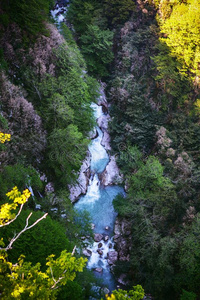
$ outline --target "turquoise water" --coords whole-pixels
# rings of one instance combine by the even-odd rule
[[[107,253],[114,250],[113,235],[113,231],[115,219],[117,214],[114,210],[112,203],[113,199],[120,193],[124,194],[124,189],[119,186],[108,186],[106,187],[102,186],[98,176],[101,173],[105,170],[106,166],[109,162],[109,155],[101,144],[103,134],[99,127],[95,127],[98,133],[98,137],[91,141],[89,148],[91,155],[91,170],[92,176],[88,187],[87,194],[81,197],[80,197],[79,201],[75,204],[75,208],[80,211],[87,210],[90,214],[92,219],[92,223],[95,225],[94,230],[95,233],[100,233],[105,236],[109,236],[109,239],[107,241],[103,240],[101,242],[102,244],[101,249],[104,253],[100,256],[98,252],[97,253],[99,242],[94,242],[92,246],[87,248],[93,252],[88,262],[88,268],[93,269],[98,267],[102,268],[102,272],[100,273],[95,272],[97,277],[101,278],[104,284],[111,291],[116,288],[116,285],[107,260]],[[103,115],[102,108],[96,104],[92,105],[96,119]],[[107,226],[110,229],[106,229]]]

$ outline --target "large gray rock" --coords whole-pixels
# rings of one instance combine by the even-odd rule
[[[110,136],[108,132],[106,131],[103,132],[103,137],[101,143],[101,144],[107,151],[111,150],[110,141]]]
[[[131,241],[131,230],[130,223],[126,220],[117,218],[115,224],[114,230],[115,236],[114,234],[114,239],[116,250],[118,253],[118,257],[119,261],[129,261],[130,259]]]
[[[69,197],[72,203],[73,203],[78,199],[81,194],[86,194],[88,185],[89,184],[90,170],[90,155],[89,150],[85,159],[82,164],[79,174],[78,181],[77,179],[77,184],[73,185],[69,185],[70,196]]]
[[[120,223],[118,219],[118,217],[115,222],[114,230],[114,234],[120,236],[121,232],[121,228]]]
[[[110,121],[110,117],[107,113],[107,115],[103,115],[101,116],[97,119],[97,123],[100,128],[103,132],[108,131],[108,122]]]
[[[94,240],[95,242],[99,242],[103,239],[103,235],[98,233],[95,233],[94,236]]]
[[[93,270],[99,273],[102,273],[103,272],[103,268],[99,267],[98,267]]]
[[[105,95],[105,91],[104,93],[106,86],[106,84],[101,82],[100,91],[100,95],[98,99],[98,105],[101,105],[103,109],[103,111],[104,113],[108,111],[108,105],[107,100]]]
[[[98,137],[98,133],[95,127],[93,130],[89,132],[89,137],[90,139],[94,139]]]
[[[100,256],[104,255],[103,254],[103,251],[100,249],[97,250],[97,251]]]
[[[83,251],[82,251],[85,256],[90,257],[92,255],[92,251],[91,251],[88,249],[83,249]]]
[[[117,251],[109,251],[107,255],[108,255],[108,264],[113,265],[118,259],[118,255]]]
[[[114,184],[118,184],[122,183],[123,179],[123,177],[120,173],[119,169],[116,163],[115,156],[111,156],[110,159],[110,161],[106,167],[106,168],[102,174],[100,174],[101,183],[105,186],[111,185]]]

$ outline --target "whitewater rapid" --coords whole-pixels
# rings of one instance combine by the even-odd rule
[[[90,180],[86,195],[82,196],[75,205],[75,208],[79,211],[87,210],[90,213],[94,227],[94,233],[102,234],[103,238],[98,242],[94,242],[92,246],[88,246],[87,249],[91,251],[91,255],[88,259],[88,263],[87,267],[90,269],[95,270],[96,276],[101,278],[104,285],[111,291],[116,288],[115,282],[108,262],[108,252],[114,251],[113,232],[114,224],[116,216],[112,203],[113,199],[120,193],[124,193],[123,187],[112,185],[106,187],[102,186],[99,176],[105,169],[109,161],[109,156],[106,150],[101,144],[103,136],[102,130],[96,125],[97,137],[92,140],[89,146],[89,150],[91,155],[91,162],[90,169],[92,174]],[[93,103],[92,106],[96,120],[104,115],[101,105]]]

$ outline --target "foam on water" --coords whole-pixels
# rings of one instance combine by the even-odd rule
[[[81,197],[75,205],[75,208],[80,211],[85,210],[89,212],[93,221],[91,222],[95,224],[94,232],[103,234],[104,239],[100,241],[101,244],[94,242],[92,246],[87,247],[88,250],[92,251],[92,254],[88,261],[88,268],[91,269],[102,268],[102,272],[95,272],[97,277],[101,278],[105,286],[112,290],[116,288],[114,279],[109,266],[107,257],[109,251],[114,251],[114,245],[112,236],[115,219],[117,214],[114,210],[112,203],[113,199],[120,193],[124,193],[123,187],[113,186],[102,187],[98,176],[104,171],[109,161],[109,156],[105,149],[101,144],[103,133],[97,125],[96,129],[99,136],[92,140],[89,146],[89,150],[91,154],[91,173],[93,174],[90,180],[86,195]],[[94,109],[94,115],[96,119],[104,115],[101,107],[94,103],[90,106]],[[102,255],[98,254],[98,249],[102,251]],[[108,240],[104,240],[106,235]],[[110,229],[106,229],[107,226]]]

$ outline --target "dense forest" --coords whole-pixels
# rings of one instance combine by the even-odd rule
[[[98,98],[100,82],[105,81],[111,119],[109,125],[112,147],[111,154],[117,156],[117,163],[123,175],[126,197],[120,195],[115,198],[113,204],[118,214],[117,223],[126,222],[128,232],[122,232],[120,239],[116,239],[116,249],[121,250],[121,237],[125,246],[123,250],[127,259],[119,259],[112,270],[117,279],[123,274],[123,287],[108,297],[102,292],[101,299],[143,299],[144,293],[154,300],[191,300],[200,299],[200,184],[200,40],[200,0],[83,0],[70,0],[64,22],[57,26],[50,13],[56,3],[52,0],[3,0],[0,4],[0,156],[0,237],[4,237],[0,244],[0,299],[98,299],[92,287],[101,284],[86,267],[86,259],[81,256],[84,242],[80,237],[87,236],[92,241],[91,217],[86,213],[76,212],[70,200],[69,186],[75,183],[90,141],[88,137],[95,124],[91,104]],[[30,224],[38,223],[31,229],[25,232],[18,238],[17,234],[23,230],[30,218]],[[17,239],[12,247],[12,236]]]

